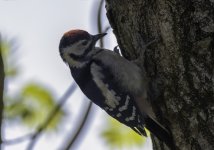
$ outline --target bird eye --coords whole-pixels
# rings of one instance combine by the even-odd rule
[[[89,41],[84,41],[83,40],[82,45],[86,45],[88,42]]]

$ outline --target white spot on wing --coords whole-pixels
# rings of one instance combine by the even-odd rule
[[[134,120],[136,115],[136,107],[134,105],[132,111],[132,116],[128,118],[130,119],[128,120]]]
[[[117,117],[121,117],[122,115],[123,114],[119,113],[115,116]]]
[[[119,106],[119,100],[120,100],[117,95],[116,97],[116,92],[112,90],[111,91],[108,87],[110,86],[107,84],[103,83],[104,76],[101,72],[102,68],[97,65],[93,63],[91,66],[91,72],[93,77],[93,81],[94,80],[96,84],[99,88],[106,99],[105,98],[105,102],[110,108],[111,106],[111,110],[109,111],[113,111],[114,107],[115,109],[118,104]]]
[[[119,111],[123,111],[127,109],[128,107],[130,97],[127,95],[125,103],[125,105],[120,107],[119,110]]]
[[[134,105],[132,108],[132,115],[129,117],[125,118],[125,121],[128,121],[126,122],[134,120],[136,115],[136,107]]]
[[[140,123],[140,116],[138,114],[138,123]]]
[[[106,111],[109,110],[109,107],[104,107],[105,112]]]
[[[104,107],[104,110],[107,111],[113,111],[113,109],[108,107]]]

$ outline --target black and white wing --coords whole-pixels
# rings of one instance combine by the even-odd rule
[[[128,126],[138,133],[138,134],[146,136],[146,133],[144,127],[144,119],[137,106],[135,103],[133,95],[125,88],[121,85],[124,85],[118,82],[121,82],[117,79],[117,75],[119,76],[119,74],[114,74],[111,70],[116,68],[110,68],[114,66],[108,65],[107,64],[102,61],[104,60],[96,59],[91,63],[91,71],[92,79],[102,94],[104,98],[102,102],[103,104],[103,109],[111,116],[122,123]],[[100,99],[94,99],[95,103],[101,103],[95,101],[100,101]]]

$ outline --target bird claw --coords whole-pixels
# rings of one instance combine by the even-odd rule
[[[119,46],[118,45],[114,47],[113,51],[118,54],[120,55],[120,50],[118,48]]]

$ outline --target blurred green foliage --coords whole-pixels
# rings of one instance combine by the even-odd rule
[[[18,47],[16,42],[15,39],[10,39],[12,40],[7,41],[3,39],[2,38],[1,47],[2,55],[4,63],[4,67],[5,71],[4,69],[7,78],[10,77],[16,77],[18,73],[18,66],[17,68],[14,58],[14,54],[15,56]]]
[[[22,124],[29,127],[35,128],[42,124],[50,113],[55,107],[57,102],[51,91],[47,88],[41,84],[34,82],[35,83],[30,82],[23,85],[19,86],[18,92],[12,95],[8,88],[8,84],[11,84],[10,80],[18,76],[19,69],[16,64],[15,56],[17,51],[18,46],[17,45],[16,40],[3,40],[1,45],[2,47],[2,54],[4,62],[6,77],[6,81],[4,96],[4,101],[5,105],[4,112],[5,119],[13,123],[17,123]],[[55,129],[62,121],[64,114],[65,116],[65,111],[61,108],[49,124],[47,128],[50,129]]]
[[[109,117],[108,121],[107,122],[107,127],[102,131],[101,135],[106,142],[106,143],[110,148],[111,149],[124,149],[122,148],[130,149],[135,147],[139,147],[142,146],[145,142],[146,138],[142,136],[140,136],[136,133],[130,128],[122,124],[114,119]],[[149,132],[146,133],[149,135]]]
[[[20,121],[24,124],[30,127],[36,127],[40,125],[44,122],[51,111],[56,105],[56,101],[52,95],[50,91],[47,90],[47,89],[40,85],[35,83],[29,83],[20,90],[21,92],[14,98],[8,98],[8,105],[6,105],[5,114],[6,112],[6,118],[10,121],[15,121],[19,120]],[[65,114],[63,110],[60,110],[54,118],[49,124],[47,129],[55,129]]]

